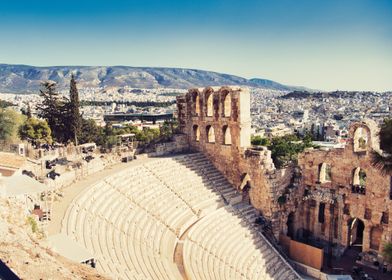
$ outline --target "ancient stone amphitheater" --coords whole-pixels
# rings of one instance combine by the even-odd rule
[[[62,222],[62,231],[93,253],[97,261],[97,270],[115,279],[192,279],[299,279],[299,276],[257,229],[254,222],[257,216],[256,210],[249,204],[242,202],[242,197],[201,152],[167,157],[150,158],[133,162],[129,168],[108,177],[83,191],[70,205]]]

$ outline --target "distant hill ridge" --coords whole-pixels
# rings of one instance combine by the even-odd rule
[[[247,86],[267,89],[286,90],[304,89],[300,87],[287,86],[270,80],[262,79],[248,79],[237,76],[208,71],[192,69],[174,68],[148,67],[112,66],[61,66],[39,67],[23,65],[0,64],[0,93],[33,93],[38,92],[40,85],[43,81],[51,80],[57,83],[60,90],[68,88],[71,74],[75,73],[80,87],[122,87],[127,86],[135,88],[184,88],[227,85],[234,85]]]

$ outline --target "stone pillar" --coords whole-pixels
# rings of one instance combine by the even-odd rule
[[[343,219],[341,225],[342,233],[341,238],[341,242],[344,247],[345,247],[349,246],[349,242],[350,242],[349,238],[350,226],[348,223],[348,219],[347,219],[343,217]]]
[[[368,222],[364,222],[364,226],[365,226],[363,233],[363,241],[362,250],[363,252],[368,251],[369,251],[370,247],[370,233],[372,226]]]
[[[343,209],[344,205],[343,200],[341,196],[340,195],[337,199],[337,204],[338,222],[337,220],[338,226],[338,239],[340,243],[344,246],[345,246],[344,241],[342,237],[343,225],[344,221],[343,216]]]
[[[250,103],[250,94],[249,90],[245,89],[241,89],[240,91],[241,91],[239,95],[239,113],[240,111],[239,120],[240,129],[239,142],[240,140],[239,146],[243,148],[250,147],[251,145],[250,141],[251,127]]]
[[[280,227],[281,225],[281,231],[283,235],[287,236],[288,232],[288,228],[287,224],[288,220],[288,214],[286,213],[282,213]]]
[[[316,200],[316,205],[315,209],[314,218],[315,219],[313,224],[313,228],[314,236],[320,236],[321,232],[321,226],[318,219],[319,212],[320,202],[319,200]]]
[[[328,239],[328,242],[333,243],[333,238],[335,219],[334,214],[336,210],[335,208],[334,202],[329,202],[325,205],[328,205],[328,212],[326,206],[325,213],[325,230],[324,234],[327,241]]]

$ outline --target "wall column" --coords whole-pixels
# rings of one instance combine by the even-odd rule
[[[340,243],[344,246],[346,245],[344,243],[345,241],[342,235],[344,219],[343,216],[343,209],[344,205],[342,197],[339,195],[337,199],[337,209],[338,215],[337,213],[338,219],[338,235],[337,237]]]
[[[319,213],[320,201],[318,200],[316,200],[316,204],[314,216],[314,221],[313,228],[314,236],[319,236],[321,232],[321,224],[319,222],[318,217]]]
[[[370,232],[372,227],[368,222],[364,222],[364,226],[365,226],[363,233],[363,240],[362,251],[369,251],[370,247]]]

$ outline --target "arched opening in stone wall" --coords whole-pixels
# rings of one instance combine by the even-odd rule
[[[325,221],[325,210],[326,204],[322,202],[320,202],[319,205],[318,221],[320,223],[324,223]]]
[[[251,181],[249,174],[245,173],[241,176],[241,183],[239,187],[239,189],[242,193],[242,200],[250,203],[250,196],[249,191],[250,193],[251,186],[250,179]]]
[[[329,182],[331,181],[331,167],[330,165],[326,163],[323,163],[319,165],[319,181],[320,183]]]
[[[242,201],[249,203],[250,203],[250,192],[251,186],[249,180],[244,187],[243,189],[242,196]]]
[[[206,108],[207,106],[206,110],[207,116],[213,116],[213,94],[211,93],[207,93],[207,97]]]
[[[200,142],[200,130],[198,126],[199,125],[194,125],[193,128],[193,140],[198,142],[199,140]]]
[[[223,140],[223,144],[226,145],[230,145],[232,144],[230,128],[226,125],[224,126],[223,126],[222,130]]]
[[[351,246],[362,247],[363,243],[363,235],[365,227],[364,222],[361,220],[357,218],[353,218],[355,219],[350,220],[348,225],[349,229],[348,231],[349,235],[349,246]]]
[[[208,143],[215,143],[215,135],[214,128],[210,125],[209,124],[206,128],[207,140]]]
[[[366,193],[366,172],[360,168],[358,166],[357,168],[353,170],[352,187],[352,193],[355,193],[365,195]]]
[[[290,212],[287,219],[287,236],[294,240],[295,238],[295,217],[294,212]]]
[[[367,176],[365,171],[359,167],[357,167],[353,172],[353,184],[354,186],[358,186],[365,187],[366,185],[366,178]]]
[[[368,137],[366,129],[362,127],[360,127],[356,129],[354,133],[354,152],[362,152],[366,151],[368,141]]]
[[[382,234],[382,230],[381,226],[374,226],[376,227],[372,227],[370,233],[370,248],[378,251],[380,247]]]
[[[358,167],[354,169],[353,174],[353,185],[355,186],[359,186],[359,171],[362,169]]]
[[[390,188],[389,195],[389,199],[392,200],[392,174],[390,177]]]
[[[195,113],[195,115],[200,116],[200,97],[198,93],[195,93],[193,97],[193,101]]]
[[[230,93],[227,93],[224,99],[223,106],[223,116],[226,117],[230,117],[231,115],[231,97]]]
[[[389,224],[389,212],[387,211],[383,211],[382,214],[380,222],[383,224]]]

